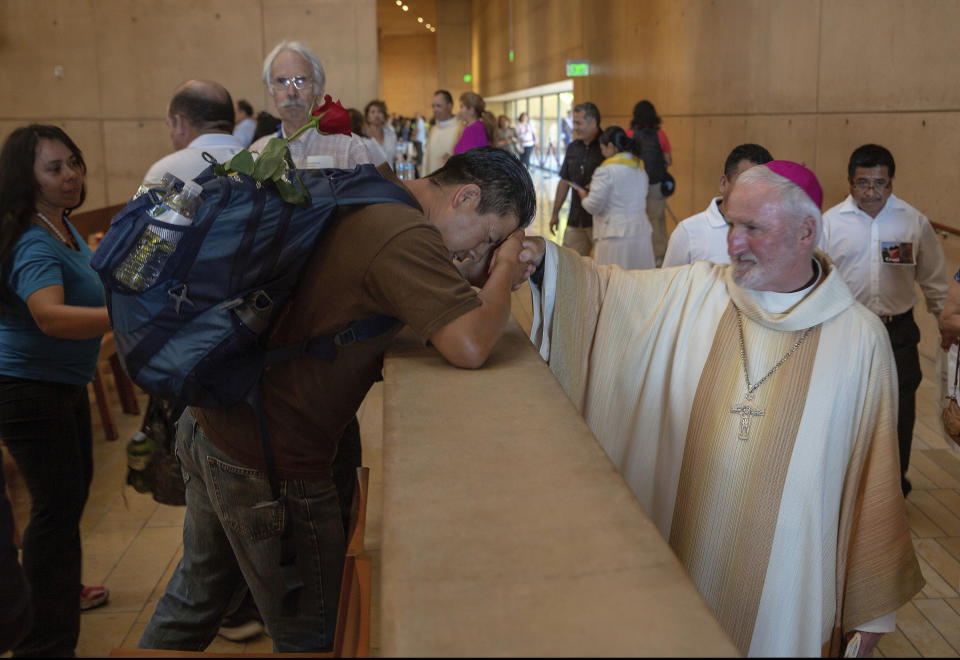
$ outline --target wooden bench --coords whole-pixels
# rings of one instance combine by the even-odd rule
[[[104,380],[103,370],[109,367],[112,374],[122,411],[128,414],[139,414],[140,410],[133,384],[124,369],[117,353],[112,332],[108,332],[103,336],[97,365],[91,386],[93,390],[102,426],[107,441],[115,441],[118,437],[118,430],[113,414]]]

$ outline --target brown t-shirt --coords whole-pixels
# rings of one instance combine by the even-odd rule
[[[338,212],[305,269],[301,285],[278,322],[269,342],[270,347],[284,346],[343,330],[350,322],[383,313],[399,320],[394,329],[380,336],[338,349],[334,361],[328,362],[310,355],[275,364],[263,374],[261,395],[280,478],[311,479],[329,475],[338,440],[380,372],[384,351],[405,323],[425,342],[446,324],[482,304],[475,292],[457,271],[437,229],[427,223],[421,210],[400,204],[377,204],[363,207],[348,207]],[[245,403],[225,410],[195,409],[196,416],[211,441],[225,453],[249,467],[263,468],[261,442],[253,412]],[[385,178],[400,185],[387,166],[377,168]]]

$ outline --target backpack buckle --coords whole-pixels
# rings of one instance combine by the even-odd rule
[[[341,347],[351,345],[357,341],[357,337],[354,328],[349,327],[344,330],[336,334],[333,341],[334,345]]]

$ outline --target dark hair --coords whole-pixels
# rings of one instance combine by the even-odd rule
[[[852,179],[854,175],[856,168],[871,168],[879,166],[885,166],[891,179],[895,176],[895,163],[891,152],[882,146],[874,144],[866,144],[855,149],[850,158],[848,166],[848,176]]]
[[[276,133],[278,127],[282,120],[265,111],[260,111],[256,117],[256,126],[253,138],[253,142],[264,136]]]
[[[518,117],[518,121],[522,121],[524,117],[529,117],[527,112],[522,112]]]
[[[599,110],[595,104],[591,102],[583,102],[574,106],[573,111],[576,112],[583,112],[585,117],[592,117],[596,122],[599,130],[601,122],[601,115]]]
[[[199,131],[212,131],[233,132],[235,114],[233,102],[228,91],[221,84],[210,81],[189,81],[181,86],[175,93],[170,102],[168,113],[170,117],[182,115],[192,127]]]
[[[634,140],[627,135],[624,129],[615,125],[607,128],[599,135],[599,141],[601,145],[613,144],[618,152],[630,152],[639,155],[638,147]]]
[[[347,111],[350,118],[351,130],[354,133],[361,136],[366,136],[363,130],[364,116],[357,108],[348,108]]]
[[[481,197],[477,209],[478,214],[494,213],[499,216],[512,214],[517,218],[519,227],[525,227],[532,222],[536,209],[536,195],[530,174],[516,156],[496,147],[478,147],[450,157],[440,169],[429,175],[428,180],[439,186],[449,185],[476,184],[481,190]]]
[[[737,146],[731,151],[726,160],[724,166],[724,175],[729,179],[735,175],[740,162],[746,160],[756,165],[764,164],[772,161],[773,157],[767,149],[760,145],[751,143],[746,143]]]
[[[647,100],[641,100],[633,107],[633,117],[630,125],[635,129],[640,128],[650,128],[659,129],[661,123],[661,119],[658,115],[652,103]]]
[[[41,139],[56,140],[65,145],[77,159],[84,176],[87,170],[81,151],[69,136],[58,126],[34,124],[16,129],[8,136],[0,152],[0,264],[2,271],[0,282],[0,301],[6,303],[12,295],[7,285],[8,262],[14,247],[28,227],[32,217],[36,211],[36,198],[40,188],[34,173],[37,147]],[[78,206],[84,202],[86,190],[84,181]],[[7,305],[0,303],[0,315]],[[64,210],[67,215],[76,207]]]
[[[237,102],[237,107],[249,116],[253,118],[253,106],[247,101],[242,99]]]
[[[442,95],[445,99],[448,104],[453,105],[453,98],[450,92],[443,89],[435,91],[434,96],[438,95]]]
[[[386,105],[384,101],[380,100],[373,100],[367,103],[363,113],[364,121],[368,117],[369,111],[372,107],[376,107],[380,109],[384,116],[385,121],[389,122],[389,117]]]

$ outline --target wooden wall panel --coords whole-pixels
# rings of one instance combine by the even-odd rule
[[[821,178],[828,204],[846,195],[845,168],[851,149],[870,140],[888,145],[903,168],[897,178],[897,190],[937,221],[960,230],[960,220],[949,213],[947,191],[960,187],[960,173],[954,165],[960,119],[960,87],[951,83],[960,61],[960,41],[954,35],[960,22],[960,2],[943,0],[738,0],[513,0],[517,60],[511,66],[502,55],[509,27],[508,0],[474,3],[474,17],[482,95],[498,94],[557,81],[553,71],[569,57],[591,60],[591,77],[574,79],[574,102],[593,101],[600,108],[605,124],[627,124],[634,104],[645,97],[655,103],[674,148],[673,172],[679,186],[669,205],[679,217],[702,209],[714,193],[722,162],[733,145],[749,141],[764,144],[777,156],[807,163]]]
[[[458,108],[458,96],[466,91],[474,91],[476,86],[473,81],[467,83],[463,79],[464,75],[473,71],[472,64],[470,0],[444,0],[437,3],[437,21],[436,44],[437,88],[449,90],[454,100],[454,113]]]
[[[211,79],[223,85],[235,96],[240,88],[248,95],[255,91],[262,59],[259,42],[254,48],[245,47],[259,22],[260,10],[258,0],[170,0],[160,3],[143,0],[95,2],[93,16],[97,26],[98,69],[100,80],[100,103],[104,119],[164,118],[171,93],[180,83],[190,79]],[[256,104],[262,98],[259,94],[253,97]]]
[[[481,36],[478,62],[480,86],[484,95],[494,95],[528,87],[564,80],[566,60],[581,57],[583,25],[580,20],[582,0],[513,0],[514,43],[515,62],[509,62],[509,0],[492,0],[488,2],[475,2],[473,6],[473,19]]]
[[[435,33],[427,33],[424,29],[425,34],[413,36],[382,36],[379,43],[379,62],[380,80],[378,98],[385,100],[390,113],[398,113],[405,116],[412,116],[418,111],[428,119],[432,116],[431,103],[433,94],[439,87],[437,77],[437,41]]]
[[[54,0],[40,4],[31,0],[4,0],[0,5],[0,100],[0,116],[23,123],[49,120],[67,113],[76,117],[99,118],[101,111],[99,95],[100,78],[97,65],[97,28],[90,1]],[[62,66],[62,78],[54,77],[55,66]]]
[[[104,146],[108,204],[115,204],[128,200],[140,185],[147,170],[156,160],[172,151],[168,130],[163,120],[127,120],[119,119],[104,123]]]
[[[949,0],[845,0],[824,3],[820,60],[820,112],[956,110],[960,104],[960,87],[954,83],[960,58],[960,39],[956,36],[960,22],[960,3]]]
[[[960,186],[955,160],[960,150],[960,113],[900,113],[829,115],[820,118],[817,142],[818,153],[816,170],[824,190],[825,209],[839,202],[848,194],[847,169],[850,154],[856,147],[869,142],[879,143],[890,150],[896,162],[894,193],[926,214],[931,221],[960,229],[960,219],[956,214],[955,192]]]
[[[375,0],[170,0],[160,3],[150,0],[3,0],[0,9],[0,141],[15,127],[37,120],[64,126],[84,151],[88,166],[88,197],[84,209],[123,202],[133,193],[150,164],[172,150],[164,120],[170,95],[178,84],[190,78],[214,79],[224,85],[235,99],[246,98],[256,109],[274,111],[261,80],[263,57],[283,38],[302,40],[317,52],[327,71],[327,90],[348,105],[365,103],[377,95],[378,53]],[[53,76],[56,65],[62,66],[62,78]]]

